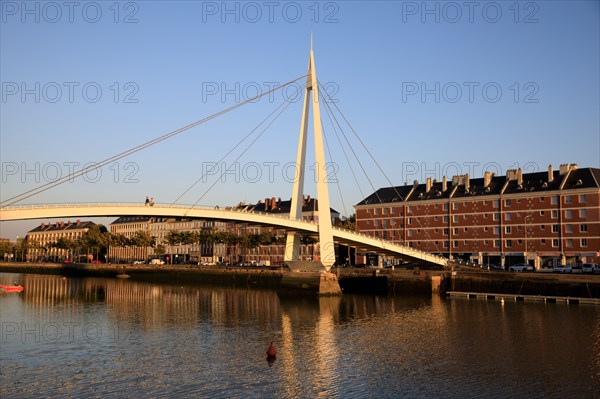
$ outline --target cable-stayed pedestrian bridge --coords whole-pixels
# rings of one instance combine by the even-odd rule
[[[270,227],[283,230],[318,237],[319,233],[319,224],[314,222],[292,219],[286,214],[282,215],[254,212],[249,212],[236,209],[219,209],[215,208],[184,205],[162,205],[146,206],[142,204],[122,203],[89,203],[87,204],[61,204],[18,206],[5,207],[0,209],[0,221],[7,221],[56,218],[107,217],[136,216],[189,218],[227,222],[244,223],[250,225]],[[440,256],[352,231],[333,227],[333,242],[354,248],[359,252],[368,252],[383,256],[447,266],[447,259]],[[321,246],[329,244],[321,242]]]

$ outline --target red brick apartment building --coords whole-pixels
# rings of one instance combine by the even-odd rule
[[[597,262],[600,258],[600,168],[578,168],[576,164],[564,164],[555,172],[550,164],[547,172],[523,173],[521,169],[508,170],[505,177],[486,172],[483,178],[471,179],[469,175],[453,176],[450,182],[444,176],[441,182],[428,178],[425,184],[418,184],[381,188],[356,205],[357,228],[360,232],[448,257],[458,258],[481,265],[490,264],[505,266],[518,263],[529,263],[537,268],[558,263]]]

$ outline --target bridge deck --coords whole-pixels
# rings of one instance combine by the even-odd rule
[[[205,207],[194,207],[179,205],[164,205],[146,206],[142,204],[62,204],[17,206],[0,208],[0,221],[27,220],[38,219],[86,217],[154,216],[173,217],[183,217],[224,221],[230,221],[267,226],[314,235],[318,235],[318,224],[306,221],[289,219],[288,215],[280,215],[252,212],[246,212],[235,209],[220,209]],[[352,247],[362,252],[370,252],[385,256],[425,262],[439,265],[447,266],[447,259],[443,257],[353,231],[337,228],[333,228],[334,242]]]

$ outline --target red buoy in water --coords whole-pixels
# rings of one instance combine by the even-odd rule
[[[277,352],[275,347],[273,344],[273,342],[272,341],[268,349],[267,350],[267,356],[270,357],[276,357]]]

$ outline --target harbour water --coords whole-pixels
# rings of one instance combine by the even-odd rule
[[[19,294],[0,294],[0,398],[70,397],[74,398],[107,397],[247,398],[251,397],[298,398],[486,397],[547,398],[600,398],[600,307],[589,305],[523,303],[425,297],[391,297],[350,295],[312,300],[281,298],[273,291],[242,287],[160,284],[108,278],[66,278],[62,276],[0,273],[0,284],[22,283],[26,290]],[[272,340],[278,350],[276,361],[267,361],[265,351]]]

